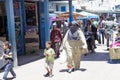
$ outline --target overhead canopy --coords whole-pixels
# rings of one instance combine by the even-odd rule
[[[99,19],[99,15],[87,12],[83,11],[78,14],[82,15],[87,17],[86,18],[90,19],[93,18]]]
[[[69,12],[64,12],[66,13],[63,13],[57,16],[57,18],[65,19],[66,21],[69,17]],[[73,14],[73,18],[76,19],[80,17],[86,17],[84,15],[77,13],[74,12]]]

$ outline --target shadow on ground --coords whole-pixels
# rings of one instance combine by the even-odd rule
[[[41,49],[39,54],[34,54],[26,55],[18,56],[18,65],[20,66],[33,62],[38,60],[44,58],[43,53],[43,49],[42,51]]]
[[[95,53],[88,53],[88,55],[86,56],[83,55],[81,58],[81,61],[108,61],[109,59],[109,53],[107,52],[97,52]]]
[[[88,69],[82,68],[74,70],[77,71],[79,71],[84,72]],[[68,69],[62,69],[58,72],[68,72]]]
[[[18,56],[18,66],[20,66],[33,62],[38,60],[44,58],[43,54],[43,50],[41,50],[39,54],[34,54],[26,55]],[[5,65],[1,68],[0,69],[0,73],[4,71],[5,67]],[[8,78],[5,80],[13,80],[13,78]],[[0,80],[1,80],[1,79],[0,78]]]

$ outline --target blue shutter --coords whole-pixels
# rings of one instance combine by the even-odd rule
[[[65,12],[66,10],[66,6],[61,6],[61,12]]]

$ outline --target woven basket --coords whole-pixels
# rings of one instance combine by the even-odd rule
[[[110,59],[120,59],[120,48],[110,48],[109,53]]]

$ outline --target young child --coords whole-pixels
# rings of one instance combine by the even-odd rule
[[[13,58],[11,50],[10,52],[10,47],[9,42],[5,41],[7,42],[4,42],[3,47],[5,51],[3,54],[3,55],[0,59],[3,60],[1,59],[5,58],[6,62],[4,73],[3,79],[1,80],[6,80],[7,78],[8,73],[9,73],[10,71],[13,76],[12,78],[16,78],[16,75],[13,69]]]
[[[46,64],[45,67],[47,71],[47,73],[43,76],[48,77],[52,77],[53,76],[52,71],[53,71],[54,59],[55,52],[54,51],[51,47],[51,43],[52,42],[48,41],[46,43],[46,49],[44,51],[45,59],[46,57],[45,64]]]

